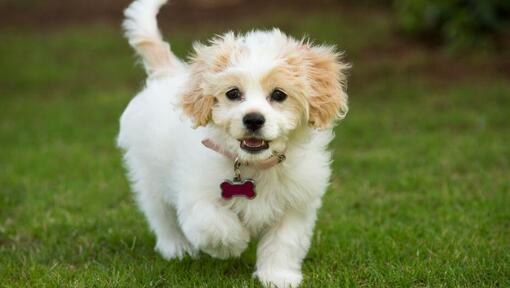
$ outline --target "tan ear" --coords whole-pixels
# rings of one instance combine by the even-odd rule
[[[310,124],[318,128],[327,128],[337,119],[343,119],[346,115],[348,111],[347,95],[345,92],[346,80],[345,71],[349,66],[341,61],[339,53],[335,52],[334,47],[322,46],[317,47],[308,47],[305,52],[309,63],[309,78],[311,82],[311,94],[308,98],[309,108],[309,120]]]
[[[203,84],[203,67],[199,67],[201,63],[194,63],[191,67],[191,74],[187,89],[184,93],[181,100],[183,111],[193,120],[195,127],[207,125],[212,116],[212,110],[214,103],[214,97],[211,95],[206,95],[201,85]]]
[[[231,31],[221,36],[215,37],[209,41],[209,45],[205,45],[198,43],[193,44],[194,54],[191,58],[192,63],[190,68],[191,72],[187,89],[182,98],[182,106],[185,113],[194,120],[195,126],[206,126],[212,117],[212,109],[215,103],[215,97],[204,90],[206,74],[217,73],[225,69],[232,54],[233,49],[235,42],[235,36]]]

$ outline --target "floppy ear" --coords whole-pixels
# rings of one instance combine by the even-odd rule
[[[212,109],[215,101],[213,95],[207,95],[202,87],[204,79],[203,75],[205,72],[205,67],[202,67],[203,63],[199,61],[192,64],[190,78],[187,89],[184,93],[181,100],[183,111],[193,120],[195,127],[207,125],[212,116]]]
[[[309,62],[309,78],[311,82],[311,94],[308,98],[309,108],[309,121],[312,126],[319,128],[327,128],[337,119],[343,119],[346,115],[348,111],[347,94],[345,93],[346,79],[344,72],[349,66],[341,61],[339,52],[335,52],[334,47],[322,46],[306,48],[306,57]]]
[[[209,41],[209,45],[205,45],[198,43],[194,44],[194,54],[191,58],[192,63],[190,69],[191,74],[185,91],[182,98],[182,106],[185,113],[194,120],[195,126],[206,126],[212,117],[212,109],[215,103],[215,99],[212,94],[204,89],[207,75],[213,74],[223,71],[227,66],[234,49],[235,41],[235,37],[234,33],[230,32],[221,36],[217,36]]]

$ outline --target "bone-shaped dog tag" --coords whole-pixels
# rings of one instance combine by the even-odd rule
[[[234,162],[234,177],[233,181],[227,180],[221,183],[220,187],[222,191],[222,198],[228,200],[232,198],[232,197],[241,196],[251,199],[255,198],[256,195],[255,190],[255,182],[251,179],[241,180],[240,170],[241,162],[236,158]]]
[[[253,199],[256,195],[255,190],[255,184],[253,180],[247,179],[239,182],[235,181],[226,180],[222,183],[221,183],[220,187],[222,191],[222,198],[227,199],[227,200],[237,196],[243,196],[249,199]]]

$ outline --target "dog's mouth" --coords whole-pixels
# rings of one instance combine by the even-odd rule
[[[246,138],[238,141],[240,141],[240,147],[244,150],[250,153],[257,153],[261,151],[265,150],[269,148],[269,143],[263,139],[257,138]]]

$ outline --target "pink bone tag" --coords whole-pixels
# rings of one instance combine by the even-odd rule
[[[226,199],[230,199],[236,196],[243,196],[249,199],[253,199],[256,195],[255,190],[255,184],[253,180],[247,179],[239,182],[235,181],[233,182],[229,180],[225,180],[225,181],[221,183],[220,187],[222,191],[222,198]]]

